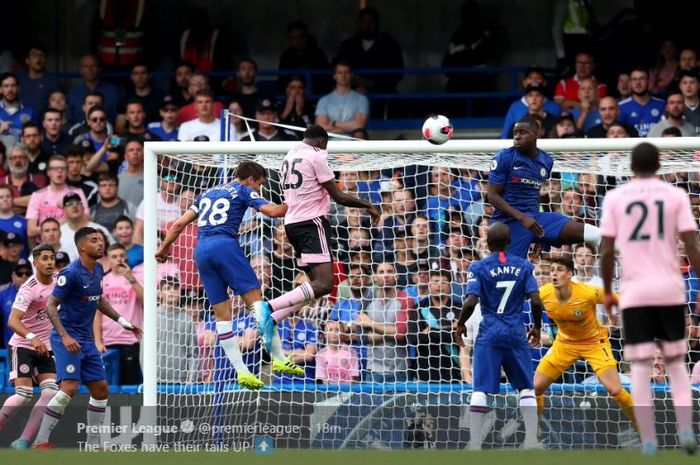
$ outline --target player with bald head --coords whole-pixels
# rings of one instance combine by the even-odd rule
[[[542,186],[551,176],[553,165],[553,156],[537,148],[537,135],[540,129],[539,124],[535,118],[528,115],[515,124],[513,146],[499,151],[491,161],[489,177],[488,200],[494,207],[493,221],[507,225],[510,229],[512,240],[507,253],[526,258],[531,244],[536,243],[538,248],[544,245],[558,247],[564,244],[586,242],[598,246],[601,238],[600,229],[595,226],[572,221],[569,217],[557,212],[540,212],[540,191]]]
[[[487,243],[491,255],[470,265],[468,274],[467,297],[456,327],[455,340],[463,348],[466,335],[465,323],[473,313],[477,304],[481,304],[482,319],[474,346],[473,361],[473,393],[471,398],[469,419],[470,433],[470,450],[481,450],[482,435],[481,429],[489,404],[487,395],[500,393],[500,375],[502,366],[509,382],[520,394],[520,407],[525,425],[524,449],[542,449],[536,438],[537,426],[537,406],[533,382],[530,345],[539,346],[542,315],[543,308],[534,274],[534,267],[526,259],[505,253],[511,241],[510,229],[504,223],[495,223],[487,230]],[[526,335],[522,321],[522,309],[526,299],[530,299],[534,325]]]

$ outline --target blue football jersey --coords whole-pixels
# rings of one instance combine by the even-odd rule
[[[93,333],[92,326],[98,303],[102,295],[102,282],[104,271],[101,263],[96,263],[94,271],[90,272],[79,259],[72,262],[65,268],[59,272],[52,295],[61,300],[60,308],[58,314],[62,324],[69,335],[79,341],[93,341]]]
[[[506,254],[501,252],[470,264],[468,275],[467,294],[473,294],[480,299],[482,318],[476,342],[497,346],[508,346],[517,342],[522,342],[525,338],[523,322],[523,306],[528,294],[538,291],[538,286],[533,273],[535,267],[526,260],[520,257]]]
[[[216,186],[202,193],[195,201],[191,208],[198,216],[198,237],[200,241],[204,238],[217,235],[226,235],[236,238],[238,237],[238,231],[248,206],[257,210],[268,203],[265,199],[261,198],[257,192],[234,181],[229,183]]]
[[[178,136],[178,129],[177,127],[170,132],[166,132],[162,125],[162,122],[152,122],[147,125],[147,130],[153,134],[157,136],[163,141],[176,141]]]
[[[514,147],[500,150],[491,161],[489,176],[489,184],[504,185],[502,196],[512,207],[524,213],[531,215],[539,211],[540,203],[539,198],[541,186],[549,179],[553,165],[553,158],[544,151],[538,149],[537,157],[533,159],[519,151]],[[493,216],[494,220],[504,220],[511,217],[496,209]]]
[[[665,104],[664,100],[652,96],[646,105],[641,105],[631,97],[619,102],[620,121],[636,128],[640,137],[646,137],[651,127],[659,121],[664,113],[665,109]]]

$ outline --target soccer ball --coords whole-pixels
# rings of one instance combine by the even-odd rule
[[[422,127],[422,133],[424,138],[429,142],[438,145],[446,142],[453,136],[453,128],[450,121],[446,116],[440,115],[432,115],[426,119]]]

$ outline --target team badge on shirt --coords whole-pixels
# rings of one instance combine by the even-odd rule
[[[491,171],[496,170],[497,166],[497,160],[493,159],[491,160],[490,169],[493,170]]]
[[[75,371],[75,366],[72,364],[68,364],[66,367],[66,372],[69,373],[74,373]]]
[[[546,170],[543,166],[540,170],[540,173],[542,177],[546,176]]]
[[[59,276],[57,280],[57,285],[60,286],[64,286],[66,283],[66,277],[64,276]]]

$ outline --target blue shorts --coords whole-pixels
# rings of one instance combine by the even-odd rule
[[[533,389],[533,371],[531,350],[526,346],[514,347],[497,347],[476,343],[474,347],[473,360],[473,390],[496,395],[500,390],[500,378],[502,366],[511,385],[519,391],[526,389]]]
[[[241,295],[254,289],[260,289],[261,285],[247,258],[243,252],[237,240],[229,236],[217,235],[218,236],[207,237],[198,243],[194,256],[208,299],[212,305],[217,304],[229,299],[228,288],[232,289],[235,295]]]
[[[532,216],[543,228],[545,235],[541,238],[537,238],[531,231],[527,229],[518,221],[508,217],[504,222],[499,219],[494,221],[502,222],[509,227],[511,234],[511,243],[507,250],[507,254],[512,254],[526,259],[530,245],[535,242],[540,242],[546,245],[560,247],[559,237],[565,224],[572,220],[568,217],[560,213],[552,212],[546,212],[544,213],[538,213]]]
[[[51,334],[51,345],[54,355],[56,365],[57,381],[66,380],[78,380],[84,384],[96,381],[106,380],[106,373],[103,361],[100,353],[93,342],[84,340],[76,339],[81,346],[80,352],[76,354],[69,352],[64,346],[60,337],[56,334]]]

